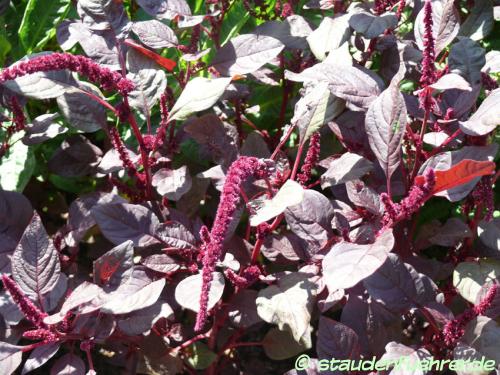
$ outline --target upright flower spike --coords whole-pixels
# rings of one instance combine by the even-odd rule
[[[309,143],[309,148],[305,158],[304,163],[301,169],[301,173],[297,176],[297,180],[303,185],[307,183],[311,176],[312,170],[316,165],[319,159],[320,147],[320,132],[315,132],[311,137]]]
[[[420,78],[420,82],[423,87],[425,87],[434,83],[436,77],[435,62],[435,43],[433,33],[432,4],[432,0],[426,0],[424,7],[424,42],[423,40],[424,47],[422,65],[422,74]]]
[[[15,282],[5,274],[2,277],[2,281],[5,287],[20,310],[26,318],[28,320],[34,324],[38,328],[47,329],[47,325],[42,320],[48,315],[43,312],[26,296]]]
[[[203,256],[202,287],[200,298],[200,308],[197,317],[195,327],[195,331],[200,331],[206,323],[208,311],[208,300],[211,284],[216,263],[221,257],[223,249],[223,243],[226,238],[229,228],[240,201],[240,190],[243,183],[252,176],[256,178],[261,178],[269,176],[270,170],[270,165],[266,161],[253,157],[242,156],[234,162],[229,168],[223,188],[220,201],[212,228],[211,232],[207,236],[206,229],[202,231],[201,236],[204,241],[203,248],[204,252]]]
[[[134,84],[129,80],[123,77],[120,73],[112,71],[107,68],[101,66],[87,57],[65,53],[52,53],[52,54],[36,57],[30,60],[20,62],[0,72],[0,83],[38,72],[43,72],[66,69],[80,74],[92,82],[99,84],[106,90],[117,90],[121,95],[126,95],[134,89]]]

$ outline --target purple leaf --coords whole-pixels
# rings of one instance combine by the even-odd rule
[[[159,242],[154,238],[156,229],[160,224],[158,219],[153,212],[143,206],[124,203],[110,203],[99,205],[93,208],[91,212],[105,237],[115,244],[118,245],[128,240],[132,240],[134,246],[143,247]]]
[[[378,302],[387,307],[390,311],[399,312],[403,312],[412,307],[419,307],[435,300],[437,287],[430,278],[417,272],[411,265],[405,263],[395,254],[389,254],[385,263],[370,276],[364,279],[363,283],[370,295]]]
[[[157,171],[154,175],[152,181],[153,186],[154,186],[159,194],[170,200],[177,201],[192,188],[192,179],[186,166],[183,166],[177,169],[169,169],[163,168]]]
[[[198,118],[194,118],[189,120],[185,123],[184,130],[198,143],[207,147],[215,162],[223,165],[228,166],[236,159],[238,151],[237,144],[237,134],[233,134],[232,127],[225,126],[219,118],[219,117],[213,114],[207,114]]]
[[[337,244],[332,247],[323,260],[323,278],[330,292],[334,292],[338,289],[346,289],[354,286],[359,282],[371,275],[385,262],[394,245],[394,238],[391,230],[387,230],[378,236],[373,244],[360,245],[355,243],[343,242]]]
[[[52,344],[47,344],[36,348],[31,352],[29,357],[25,363],[21,374],[24,375],[41,367],[55,355],[58,351],[60,347],[60,343],[50,343]]]
[[[79,177],[89,175],[94,173],[102,157],[102,152],[98,147],[94,145],[86,138],[79,135],[75,135],[66,139],[54,153],[48,163],[49,170],[54,173],[64,177]]]
[[[23,347],[21,346],[14,345],[4,342],[0,342],[0,367],[2,374],[9,375],[13,373],[22,362],[22,351]]]
[[[151,306],[157,301],[165,285],[166,279],[153,280],[142,267],[136,267],[132,272],[129,278],[114,291],[108,294],[106,297],[107,302],[101,307],[101,311],[111,314],[125,314]]]
[[[321,177],[321,187],[324,189],[331,186],[341,184],[351,180],[358,179],[373,169],[373,164],[368,160],[357,154],[348,152],[343,154],[340,158],[333,160],[329,165],[328,169]]]
[[[382,205],[380,201],[380,198],[376,191],[362,182],[361,180],[354,180],[346,182],[346,188],[349,199],[356,206],[365,208],[370,212],[376,215],[380,215],[383,211]]]
[[[356,110],[367,109],[370,105],[378,96],[383,89],[384,84],[380,78],[373,72],[361,66],[352,66],[323,62],[315,65],[297,74],[289,71],[285,71],[285,78],[290,80],[300,82],[313,81],[323,81],[327,83],[330,91],[336,96],[345,100],[349,109]]]
[[[398,20],[395,14],[388,13],[378,16],[372,14],[364,10],[360,10],[360,11],[352,15],[349,20],[349,25],[357,32],[361,34],[365,37],[369,39],[377,37],[383,33],[387,29],[392,29],[398,24]]]
[[[125,203],[124,199],[117,195],[100,192],[91,193],[82,195],[72,202],[69,208],[69,213],[68,224],[70,231],[64,240],[71,246],[74,246],[83,239],[88,230],[96,224],[94,217],[91,215],[91,211],[94,206],[107,203]]]
[[[93,266],[94,281],[99,285],[104,287],[106,291],[115,290],[122,282],[124,278],[126,278],[133,265],[133,255],[134,253],[132,241],[127,241],[107,252],[96,260],[94,261]]]
[[[483,222],[485,221],[480,222],[478,229],[478,234],[479,238],[483,244],[496,251],[500,251],[500,218],[495,218],[489,222]]]
[[[313,190],[305,190],[303,199],[300,204],[290,207],[285,210],[285,218],[293,233],[302,239],[306,241],[317,251],[326,243],[333,233],[331,226],[331,220],[334,214],[332,206],[330,202],[325,196],[318,192]]]
[[[85,375],[85,364],[83,360],[75,354],[67,353],[58,359],[53,365],[50,372],[50,375]]]
[[[104,99],[103,95],[97,87],[87,82],[79,82],[78,87],[68,89],[65,93],[57,98],[57,103],[60,110],[70,125],[83,132],[94,132],[103,128],[106,124],[106,112],[103,106],[87,94],[92,94],[99,98]]]
[[[466,134],[473,136],[482,136],[494,131],[499,124],[498,118],[500,118],[500,89],[496,89],[490,93],[471,117],[466,121],[460,123],[460,129]]]
[[[132,31],[139,37],[140,41],[149,47],[155,49],[160,49],[164,48],[175,47],[178,43],[177,37],[172,29],[163,23],[156,20],[150,20],[146,21],[133,22]]]
[[[129,94],[129,101],[131,106],[136,109],[140,110],[145,114],[149,116],[151,109],[158,101],[162,93],[164,92],[167,85],[166,73],[151,59],[133,49],[129,49],[127,53],[127,63],[128,71],[127,78],[133,82],[135,87]]]
[[[390,178],[399,165],[401,160],[401,145],[405,133],[407,121],[406,105],[404,99],[399,90],[397,83],[393,81],[389,87],[379,96],[371,104],[367,112],[365,122],[365,127],[370,145],[388,179]]]
[[[263,255],[268,259],[273,262],[283,263],[287,264],[295,261],[307,259],[304,243],[297,235],[291,232],[283,232],[279,234],[272,234],[266,237],[261,250]]]
[[[451,73],[456,73],[461,75],[469,82],[473,85],[479,84],[481,81],[481,70],[486,63],[485,54],[485,50],[477,43],[468,38],[462,38],[460,41],[452,45],[448,59],[449,69]]]
[[[360,351],[358,341],[358,337],[354,331],[346,325],[323,316],[320,316],[319,321],[317,342],[316,343],[316,348],[318,359],[329,359],[333,358],[340,359],[356,359],[359,355]]]
[[[156,17],[160,19],[172,19],[179,15],[183,16],[187,16],[191,15],[191,11],[188,4],[185,0],[138,0],[137,2],[141,8],[143,8],[145,12],[152,16]]]
[[[471,11],[468,15],[465,21],[461,26],[459,31],[459,35],[467,36],[473,40],[480,40],[486,37],[494,28],[494,18],[493,5],[490,0],[478,0],[475,1]]]
[[[269,36],[252,34],[242,34],[232,39],[220,49],[217,52],[212,61],[212,65],[223,75],[230,76],[246,74],[254,72],[267,63],[274,59],[284,48],[284,44],[277,39]]]
[[[15,192],[7,191],[0,189],[0,272],[8,272],[10,261],[7,257],[16,247],[25,229],[30,222],[33,214],[33,209],[29,200],[19,193]]]
[[[260,25],[254,29],[253,34],[263,35],[275,38],[285,45],[286,48],[295,49],[304,49],[307,47],[307,43],[305,39],[312,31],[306,19],[299,15],[292,15],[281,21],[268,21]]]
[[[182,224],[178,222],[172,221],[167,223],[161,224],[156,228],[156,233],[157,239],[171,247],[179,249],[188,249],[196,247],[196,240],[192,233]]]
[[[180,265],[176,263],[176,260],[172,258],[165,254],[155,254],[147,257],[141,263],[146,267],[157,272],[164,273],[169,273],[174,272],[180,268]]]
[[[35,213],[32,218],[21,239],[12,257],[12,274],[14,279],[23,291],[31,297],[41,300],[42,296],[50,292],[56,285],[59,279],[61,270],[60,271],[59,255],[48,236],[39,216]]]
[[[59,114],[55,114],[46,114],[39,116],[32,121],[34,122],[26,127],[26,135],[22,138],[22,142],[26,145],[31,145],[38,144],[55,137],[58,135],[65,133],[68,129],[62,126],[54,121],[59,117]]]

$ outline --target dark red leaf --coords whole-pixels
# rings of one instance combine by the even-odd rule
[[[159,55],[156,53],[136,43],[129,39],[127,39],[123,42],[127,45],[133,48],[137,51],[146,56],[154,61],[159,65],[170,71],[176,66],[176,62],[172,60]]]
[[[476,161],[467,159],[461,161],[449,169],[444,171],[435,171],[436,179],[436,183],[432,193],[435,194],[466,183],[477,177],[493,174],[495,170],[495,163],[490,161]],[[424,183],[424,176],[417,176],[415,183]]]

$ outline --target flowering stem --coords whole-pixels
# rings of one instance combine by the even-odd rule
[[[423,140],[425,132],[427,126],[427,122],[430,114],[430,109],[426,109],[425,112],[423,120],[421,126],[419,138],[416,144],[416,148],[415,159],[413,169],[411,175],[410,181],[413,181],[418,171],[418,169],[420,165],[420,157],[422,152],[423,144]]]

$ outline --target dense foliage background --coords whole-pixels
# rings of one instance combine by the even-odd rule
[[[500,115],[500,27],[498,0],[383,0],[369,1],[327,0],[0,0],[0,191],[0,316],[0,373],[103,374],[123,373],[294,374],[294,361],[301,353],[310,356],[308,374],[319,373],[317,360],[373,358],[450,359],[486,359],[496,361],[494,373],[500,373],[500,219],[497,163]],[[455,372],[447,368],[440,371],[414,370],[412,374]],[[340,368],[329,373],[370,373]],[[372,374],[401,373],[391,369]]]

